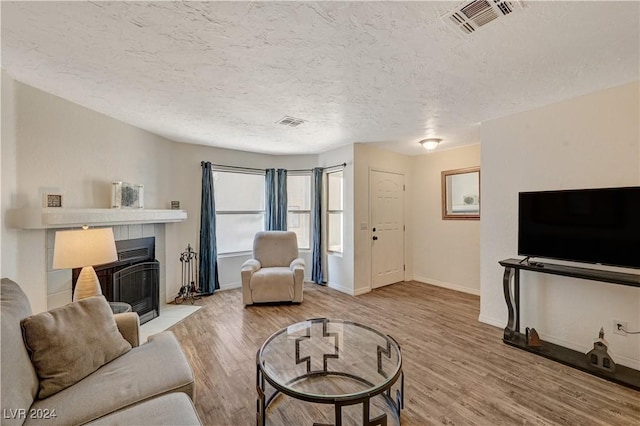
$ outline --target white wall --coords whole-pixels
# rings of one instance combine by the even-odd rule
[[[442,220],[441,171],[480,166],[480,145],[476,144],[459,148],[434,152],[418,156],[412,157],[413,180],[413,197],[410,208],[413,242],[413,278],[418,281],[441,286],[473,294],[480,295],[480,222],[476,220]]]
[[[502,290],[502,270],[497,261],[517,255],[517,229],[518,191],[600,187],[635,186],[640,184],[640,84],[636,82],[484,123],[481,128],[482,153],[481,286],[481,321],[504,327],[508,317]],[[640,330],[640,289],[596,282],[524,272],[521,278],[522,326],[536,327],[544,339],[581,351],[589,350],[602,325],[616,361],[640,369],[640,345],[638,335],[623,337],[612,334],[612,319],[627,321],[631,329]]]
[[[329,253],[327,257],[327,266],[326,277],[328,286],[349,294],[353,294],[354,289],[353,285],[354,281],[354,188],[353,145],[348,146],[328,151],[319,155],[318,162],[320,167],[330,167],[338,164],[347,163],[343,171],[343,253]]]
[[[145,184],[145,208],[166,208],[168,200],[173,197],[171,172],[172,168],[171,149],[173,142],[23,84],[17,82],[17,136],[18,206],[41,206],[41,191],[45,188],[58,188],[64,192],[65,207],[76,208],[110,208],[111,182],[117,180]]]

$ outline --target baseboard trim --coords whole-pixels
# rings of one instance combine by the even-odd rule
[[[440,287],[462,292],[473,295],[480,296],[480,290],[467,287],[455,284],[444,282],[437,280],[425,277],[419,276],[414,276],[413,280],[420,283],[434,285]]]
[[[239,282],[234,282],[232,283],[220,284],[220,288],[219,291],[241,288],[243,283]],[[312,281],[310,277],[306,277],[304,278],[304,282],[308,282]]]
[[[574,342],[542,333],[540,333],[540,338],[545,341],[551,343],[584,353],[585,353],[592,348]],[[640,370],[640,360],[627,357],[617,354],[612,351],[612,355],[616,362],[622,365],[639,370]],[[506,324],[505,320],[500,320],[480,314],[478,320],[481,322],[503,329],[505,328]]]
[[[242,283],[240,282],[234,282],[232,283],[220,284],[220,287],[218,291],[222,291],[240,288],[242,287]],[[305,283],[307,282],[311,282],[310,278],[305,277]],[[351,295],[350,291],[344,291],[350,293]]]
[[[327,282],[327,287],[339,291],[343,293],[348,294],[353,296],[354,295],[354,291],[352,288],[346,287],[336,283],[333,283],[329,282],[328,284]]]
[[[233,283],[221,284],[219,290],[219,291],[223,291],[228,290],[240,288],[242,287],[242,283],[240,282],[235,282]]]
[[[580,352],[585,353],[593,348],[592,346],[588,346],[560,338],[555,337],[544,333],[540,333],[540,338],[545,341],[561,346]],[[638,370],[640,370],[640,360],[631,358],[617,354],[616,355],[615,351],[610,350],[612,357],[616,363]]]
[[[354,296],[357,296],[371,292],[373,290],[369,287],[365,287],[365,288],[356,289],[353,293]]]
[[[482,314],[480,314],[478,318],[478,321],[484,323],[503,329],[505,328],[506,324],[505,320],[501,320],[486,316]]]

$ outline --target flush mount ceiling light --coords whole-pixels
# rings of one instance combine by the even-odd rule
[[[443,139],[435,138],[426,138],[428,139],[424,139],[419,142],[422,146],[424,148],[428,151],[433,151],[438,145],[441,141]]]

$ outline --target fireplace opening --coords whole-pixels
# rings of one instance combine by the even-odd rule
[[[118,256],[118,260],[107,264],[94,266],[97,275],[101,285],[101,289],[103,294],[109,302],[125,302],[132,306],[132,310],[138,313],[141,324],[145,323],[159,315],[159,263],[155,258],[155,237],[148,237],[135,239],[116,241],[116,248]],[[72,273],[72,283],[74,290],[81,268],[75,268]]]

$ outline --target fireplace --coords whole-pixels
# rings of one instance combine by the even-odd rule
[[[138,313],[141,325],[159,315],[159,263],[155,258],[155,237],[150,237],[116,241],[116,247],[118,255],[118,260],[108,264],[93,266],[100,282],[102,291],[107,300],[111,302],[125,302],[131,305],[133,311]],[[74,289],[81,268],[73,269],[72,280]]]

